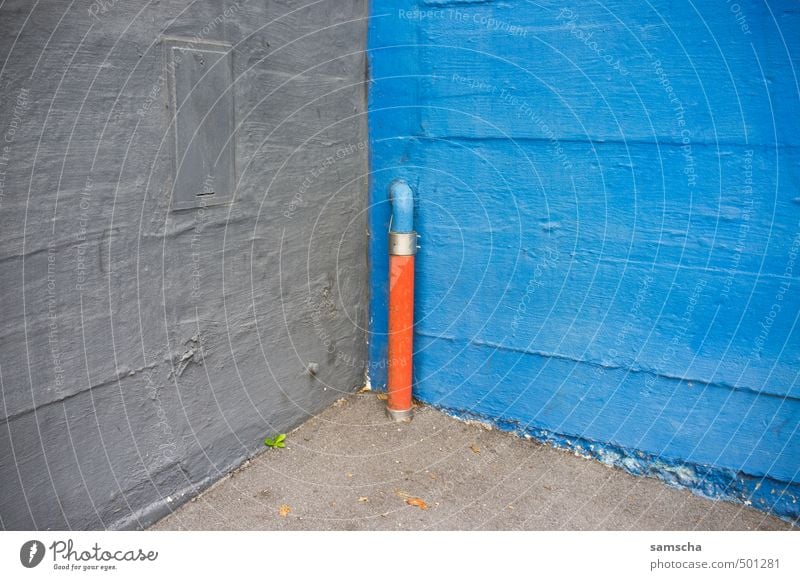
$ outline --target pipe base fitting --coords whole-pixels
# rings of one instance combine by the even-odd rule
[[[388,417],[395,422],[411,422],[413,415],[413,409],[411,408],[404,410],[394,410],[387,407],[386,412]]]

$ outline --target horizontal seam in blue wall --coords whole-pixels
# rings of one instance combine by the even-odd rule
[[[761,391],[744,386],[736,386],[725,383],[710,382],[695,378],[674,376],[657,372],[637,366],[619,366],[606,364],[596,361],[579,359],[557,353],[528,350],[511,346],[507,346],[487,341],[473,339],[469,340],[449,336],[439,335],[416,330],[415,334],[423,337],[454,342],[468,343],[471,345],[516,353],[577,363],[607,370],[616,370],[639,374],[645,374],[666,380],[678,382],[687,382],[696,383],[700,385],[748,393],[760,396],[766,396],[776,398],[780,400],[800,400],[800,397],[779,394],[766,391]]]

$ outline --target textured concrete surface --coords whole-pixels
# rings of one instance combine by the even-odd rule
[[[525,530],[790,530],[789,524],[745,506],[698,497],[685,490],[673,489],[654,479],[638,478],[591,460],[475,424],[462,423],[430,407],[419,407],[413,423],[397,425],[384,419],[384,403],[372,392],[344,398],[288,435],[285,449],[269,449],[153,526],[155,530],[325,530],[492,529]],[[406,503],[416,498],[423,500],[428,509]]]
[[[167,513],[176,498],[189,497],[258,452],[264,429],[290,430],[364,383],[368,290],[366,260],[367,138],[365,80],[366,0],[310,3],[218,0],[141,2],[11,1],[0,6],[0,202],[0,529],[90,529],[146,527]],[[220,115],[234,123],[233,134],[218,134],[232,125],[203,120],[189,124],[208,159],[235,155],[235,191],[230,190],[230,165],[204,185],[195,207],[174,203],[173,190],[184,140],[175,138],[174,112],[181,107],[192,119],[218,100],[208,87],[220,92]],[[213,69],[211,52],[187,51],[179,67],[165,57],[165,39],[177,37],[185,47],[217,47],[233,69],[197,85],[196,108],[172,98],[173,81],[191,62],[196,75]],[[231,203],[215,204],[206,186]]]
[[[800,55],[800,13],[794,0],[747,4],[747,20],[754,33],[741,33],[729,8],[739,4],[717,0],[589,3],[438,0],[419,3],[432,12],[421,17],[408,13],[408,0],[373,0],[369,34],[371,170],[370,216],[372,232],[384,232],[389,221],[388,182],[404,178],[417,193],[416,229],[422,237],[416,259],[415,396],[424,402],[592,441],[597,453],[647,472],[661,470],[665,456],[682,462],[682,483],[721,497],[751,498],[754,504],[800,521],[800,388],[797,354],[800,350],[800,294],[796,290],[800,251],[800,146],[800,93],[794,71]],[[371,237],[371,385],[386,385],[386,236]]]

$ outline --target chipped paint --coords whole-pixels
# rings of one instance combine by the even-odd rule
[[[800,484],[775,481],[769,478],[760,478],[713,467],[657,457],[638,450],[632,450],[606,443],[559,435],[544,429],[538,429],[515,421],[494,419],[463,411],[438,407],[446,414],[462,421],[488,429],[496,428],[523,438],[534,440],[569,452],[581,457],[593,459],[610,466],[621,469],[633,475],[656,478],[673,487],[688,489],[697,495],[713,499],[722,499],[754,507],[773,514],[795,525],[800,525]]]

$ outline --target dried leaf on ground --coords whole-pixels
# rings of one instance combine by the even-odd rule
[[[475,453],[480,453],[480,449],[476,444],[472,444],[470,447],[471,450]]]
[[[428,507],[425,501],[420,498],[410,497],[405,500],[408,505],[419,507],[422,510],[427,510]]]
[[[377,396],[378,399],[383,401],[388,400],[388,395],[385,393],[378,393]]]
[[[284,504],[280,506],[278,510],[279,516],[284,518],[287,517],[291,510],[290,506]]]
[[[369,501],[368,497],[364,496],[362,496],[358,498],[359,503],[360,502],[367,502]]]

